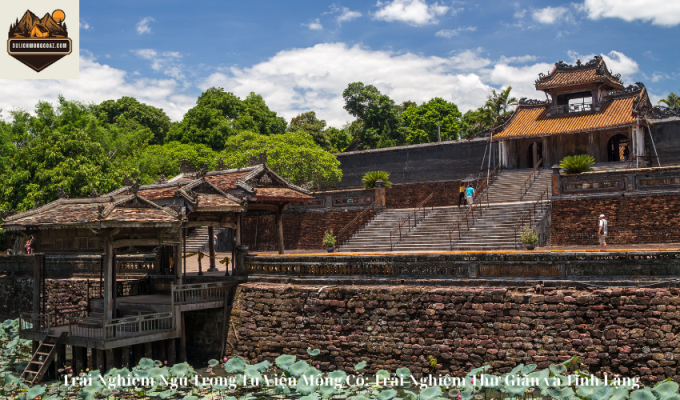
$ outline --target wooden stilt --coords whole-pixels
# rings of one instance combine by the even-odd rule
[[[76,363],[75,361],[77,358],[77,354],[76,347],[74,346],[70,346],[71,354],[70,367],[73,371],[75,374],[75,367]]]
[[[144,357],[151,359],[153,359],[152,344],[151,342],[146,342],[148,343],[144,343],[144,347],[145,351]]]
[[[129,346],[125,346],[121,348],[121,368],[126,368],[130,369],[130,348]]]
[[[55,368],[56,372],[55,376],[59,379],[59,372],[57,372],[61,369],[64,369],[66,364],[66,345],[60,345],[57,349],[57,357],[55,363]]]
[[[138,365],[139,361],[144,357],[144,345],[142,344],[135,344],[133,350],[134,362],[133,366],[134,366]]]
[[[105,354],[104,350],[97,349],[95,350],[96,354],[96,359],[97,363],[95,369],[101,371],[99,372],[103,372],[106,367],[105,358]]]
[[[115,358],[113,349],[107,349],[105,350],[105,354],[106,362],[105,371],[101,371],[103,375],[106,371],[112,370],[110,369],[115,368]]]
[[[113,363],[115,368],[122,368],[121,360],[122,356],[122,348],[115,348],[114,350],[113,348],[114,359]]]
[[[210,254],[209,264],[210,266],[207,272],[216,272],[219,270],[216,268],[215,255],[215,248],[214,233],[214,229],[211,225],[209,228],[208,226],[209,242],[209,256]]]
[[[32,341],[31,349],[31,353],[34,354],[37,350],[40,343],[39,341]]]
[[[74,370],[74,374],[77,374],[83,371],[84,371],[86,363],[86,348],[76,346],[75,349],[75,358],[74,362],[75,366]]]
[[[180,355],[179,353],[180,362],[187,362],[186,339],[185,318],[183,312],[181,315],[181,327],[182,333],[180,339]]]
[[[88,368],[91,370],[96,370],[97,368],[97,354],[96,349],[92,348],[91,349],[87,349],[89,354],[88,364]]]
[[[167,342],[167,362],[168,360],[167,366],[170,367],[174,365],[176,361],[176,339],[168,339]]]
[[[156,359],[164,363],[167,359],[166,350],[166,345],[164,340],[163,340],[156,342],[157,348],[157,357]]]

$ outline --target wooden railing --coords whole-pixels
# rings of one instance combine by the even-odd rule
[[[526,226],[528,220],[528,227],[533,229],[533,227],[540,217],[544,209],[548,205],[550,197],[550,188],[548,185],[537,200],[536,200],[522,217],[519,222],[516,226],[514,231],[515,243],[515,248],[519,248],[519,242],[518,233],[522,227]]]
[[[161,312],[159,313],[151,313],[108,320],[101,318],[80,317],[76,318],[70,318],[69,329],[70,336],[106,341],[111,340],[149,335],[157,333],[171,331],[175,329],[175,320],[173,312]]]
[[[224,300],[226,292],[230,290],[233,286],[232,283],[217,282],[219,283],[207,283],[178,285],[172,285],[172,297],[174,304],[192,304],[204,302]]]
[[[349,235],[346,239],[340,240],[340,235],[344,232],[353,224],[357,221],[365,214],[370,211],[374,211],[379,200],[376,200],[372,203],[339,231],[335,234],[338,239],[336,243],[336,248],[340,247],[342,243],[346,241],[350,238]]]
[[[537,171],[539,167],[543,161],[541,157],[536,164],[531,173],[527,178],[524,183],[520,189],[520,202],[526,194],[530,189],[533,183],[537,178],[538,176]]]
[[[433,192],[425,198],[408,216],[400,221],[397,226],[390,233],[390,251],[394,250],[393,249],[393,235],[396,236],[396,232],[399,231],[399,240],[403,239],[402,238],[402,226],[406,225],[406,233],[408,233],[411,229],[415,228],[420,221],[425,218],[427,214],[424,205],[426,203],[433,197],[434,193]],[[418,217],[418,211],[422,211],[422,216]],[[433,211],[433,206],[431,206],[429,211]]]
[[[87,313],[86,311],[76,311],[74,312],[53,312],[45,314],[20,313],[20,322],[19,331],[41,332],[48,332],[50,328],[67,325],[69,324],[69,319],[76,317],[85,317]]]
[[[453,250],[454,244],[458,242],[469,230],[474,224],[478,217],[482,216],[484,199],[486,199],[486,206],[489,207],[488,190],[485,190],[474,200],[473,204],[465,214],[454,226],[449,232],[450,245],[450,249]],[[454,230],[458,233],[454,243]],[[476,214],[474,210],[478,210]],[[484,188],[488,189],[488,187]]]

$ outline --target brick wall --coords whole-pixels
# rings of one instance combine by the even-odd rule
[[[655,196],[642,196],[578,199],[572,200],[553,200],[552,209],[551,244],[555,246],[578,245],[597,245],[598,218],[599,214],[605,214],[608,224],[608,244],[680,243],[680,195],[657,195]]]
[[[361,359],[368,361],[367,374],[383,368],[392,371],[401,366],[407,366],[415,373],[429,373],[428,355],[437,359],[436,374],[459,376],[476,367],[489,363],[495,373],[507,372],[520,363],[536,363],[540,369],[579,354],[584,369],[597,374],[607,373],[641,377],[646,384],[670,377],[680,381],[677,368],[680,357],[680,289],[618,288],[578,290],[572,289],[547,289],[538,295],[532,289],[475,287],[452,288],[343,286],[304,286],[250,283],[239,286],[231,317],[238,334],[239,342],[229,330],[227,354],[238,354],[254,363],[266,359],[272,361],[281,354],[293,354],[302,359],[309,359],[306,352],[308,347],[321,349],[321,354],[314,359],[325,370],[338,368],[350,372]]]
[[[425,184],[396,185],[392,188],[386,190],[386,205],[390,208],[414,208],[431,193],[435,193],[433,197],[425,206],[441,206],[458,205],[458,200],[460,180],[451,182],[444,182]]]
[[[284,245],[285,249],[324,249],[321,242],[326,229],[332,229],[336,235],[344,227],[360,214],[361,210],[356,211],[317,213],[287,213],[283,215]],[[259,216],[247,216],[243,218],[243,225],[242,242],[252,250],[261,251],[278,250],[278,234],[274,215],[261,215]],[[368,211],[349,229],[339,236],[338,240],[346,239],[363,226],[377,213]]]

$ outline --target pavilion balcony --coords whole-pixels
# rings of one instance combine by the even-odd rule
[[[549,107],[549,115],[554,116],[568,114],[579,114],[595,112],[599,112],[601,108],[601,104],[583,103],[577,103],[575,104],[557,105]]]

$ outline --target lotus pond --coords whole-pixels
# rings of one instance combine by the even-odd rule
[[[445,399],[468,400],[514,399],[594,400],[680,400],[678,383],[668,380],[653,387],[640,387],[636,379],[613,377],[600,379],[580,371],[577,357],[541,370],[534,365],[519,365],[510,372],[500,375],[487,373],[489,366],[473,369],[464,377],[430,375],[414,377],[408,368],[400,368],[393,372],[380,370],[373,374],[366,373],[367,363],[362,361],[349,371],[320,371],[313,359],[321,353],[319,349],[308,349],[309,360],[298,360],[294,355],[281,355],[272,362],[266,361],[251,365],[239,356],[206,362],[208,367],[196,370],[186,362],[169,367],[160,361],[144,358],[132,369],[113,369],[103,375],[98,371],[87,371],[79,374],[67,373],[59,381],[31,386],[25,384],[19,377],[19,372],[30,356],[30,341],[18,339],[18,320],[8,320],[0,325],[0,398],[25,400],[90,399],[115,399],[250,400],[275,398],[280,399],[316,400],[329,399],[368,400],[428,400]]]

